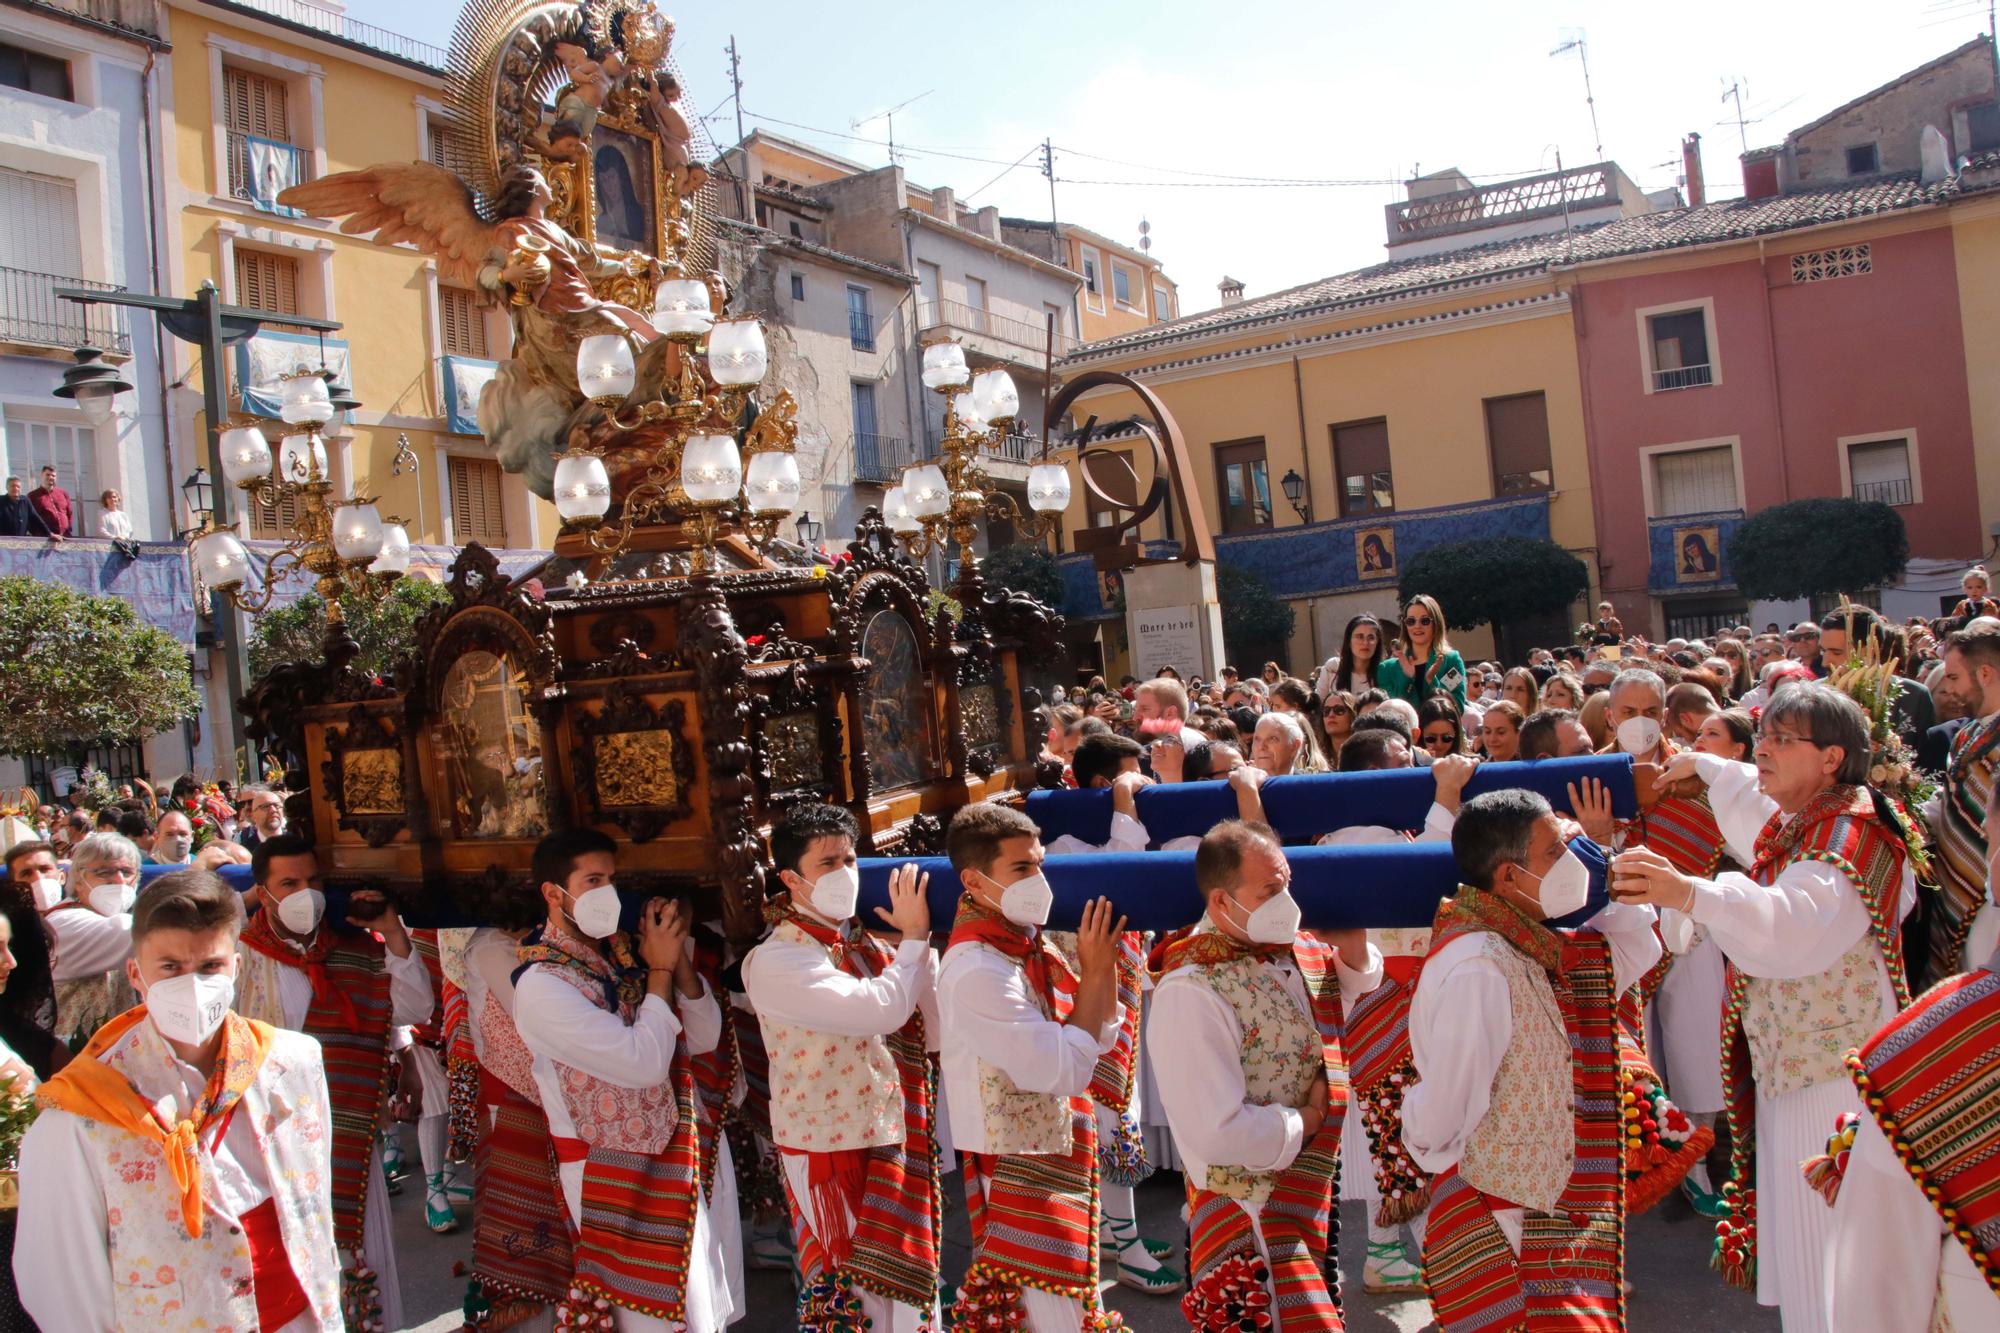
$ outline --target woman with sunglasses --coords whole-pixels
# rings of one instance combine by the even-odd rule
[[[1434,696],[1425,701],[1419,710],[1418,742],[1433,761],[1463,751],[1463,734],[1460,713],[1446,696]]]
[[[1337,769],[1341,750],[1352,733],[1356,714],[1354,696],[1343,690],[1332,693],[1323,700],[1320,712],[1321,733],[1330,769]]]
[[[1421,593],[1411,598],[1403,609],[1403,640],[1397,655],[1385,661],[1378,670],[1376,683],[1393,698],[1403,698],[1416,708],[1432,695],[1448,695],[1461,714],[1465,707],[1465,668],[1461,655],[1449,645],[1447,625],[1437,600]]]

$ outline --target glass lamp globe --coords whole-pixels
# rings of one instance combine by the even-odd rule
[[[1002,369],[991,369],[982,372],[972,379],[970,396],[977,414],[986,423],[1009,420],[1019,415],[1020,399],[1018,390],[1010,375]]]
[[[621,335],[600,334],[583,338],[577,353],[577,370],[579,386],[586,397],[623,399],[631,393],[637,378],[631,345]]]
[[[949,509],[950,489],[941,467],[934,464],[913,466],[906,474],[903,487],[910,511],[917,518],[942,517]]]
[[[907,494],[903,486],[895,486],[886,490],[883,501],[883,512],[885,523],[892,532],[903,534],[912,534],[921,530],[921,523],[911,511],[907,499]]]
[[[225,430],[220,437],[221,463],[225,481],[238,487],[257,480],[268,480],[272,469],[272,453],[268,440],[260,430],[252,425]]]
[[[957,342],[948,341],[931,344],[923,349],[921,379],[926,388],[962,387],[968,383],[969,373],[962,348]]]
[[[351,562],[372,561],[380,554],[384,542],[383,523],[374,503],[356,502],[335,508],[332,523],[333,540],[336,553],[342,560]]]
[[[1061,512],[1067,508],[1071,495],[1071,482],[1067,468],[1061,463],[1040,463],[1030,468],[1027,484],[1027,495],[1030,509],[1038,513]]]
[[[280,413],[281,419],[290,424],[325,424],[331,420],[335,411],[326,381],[316,373],[308,372],[287,377],[282,383]]]
[[[700,504],[724,503],[736,497],[742,485],[742,466],[736,442],[731,435],[710,433],[693,435],[684,446],[681,465],[681,484],[691,500]]]
[[[116,388],[108,384],[84,384],[77,387],[75,400],[86,420],[95,425],[104,425],[111,417],[117,392]]]
[[[384,523],[381,529],[381,541],[379,553],[368,567],[368,573],[393,577],[406,574],[411,563],[410,539],[407,530],[402,524]]]
[[[610,500],[610,483],[606,467],[601,457],[591,454],[565,454],[557,460],[553,480],[553,499],[559,514],[566,521],[601,517],[608,511]]]
[[[710,333],[708,347],[709,371],[718,384],[726,386],[748,386],[761,382],[768,368],[768,352],[764,332],[760,322],[753,318],[717,320]]]
[[[279,480],[293,483],[322,482],[328,479],[327,457],[324,446],[317,434],[300,433],[284,436],[280,443],[279,454]]]
[[[249,559],[246,551],[234,532],[224,529],[205,534],[194,541],[192,553],[198,576],[209,588],[224,589],[242,584],[249,572]]]
[[[990,419],[982,411],[975,394],[960,394],[955,403],[955,409],[961,425],[967,430],[975,433],[984,432],[990,428]]]
[[[752,512],[760,515],[789,514],[797,509],[802,493],[801,475],[795,455],[783,452],[767,452],[754,455],[748,460],[744,482],[746,500]]]
[[[698,335],[708,332],[715,322],[709,288],[699,280],[682,278],[662,281],[657,289],[653,315],[653,323],[664,334]]]

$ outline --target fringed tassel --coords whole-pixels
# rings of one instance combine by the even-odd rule
[[[1721,1192],[1729,1214],[1716,1223],[1716,1243],[1711,1265],[1729,1285],[1745,1291],[1754,1291],[1756,1279],[1755,1241],[1756,1237],[1755,1191],[1733,1180],[1724,1185]]]
[[[615,1333],[615,1321],[614,1306],[608,1298],[580,1286],[572,1285],[567,1297],[555,1310],[555,1328],[559,1330],[577,1330],[581,1333]]]
[[[1823,1197],[1829,1206],[1835,1205],[1858,1127],[1859,1115],[1853,1112],[1844,1112],[1837,1119],[1834,1133],[1829,1138],[1826,1152],[1805,1161],[1801,1167],[1807,1183]]]
[[[1669,1154],[1664,1148],[1658,1150],[1661,1160],[1627,1183],[1626,1198],[1628,1216],[1636,1216],[1649,1210],[1677,1188],[1693,1167],[1705,1157],[1715,1142],[1714,1130],[1699,1126],[1679,1149]]]
[[[1628,1215],[1637,1215],[1651,1208],[1672,1191],[1714,1144],[1714,1130],[1696,1126],[1668,1097],[1650,1067],[1628,1063],[1621,1070],[1621,1107],[1624,1123],[1626,1192]]]
[[[1369,1142],[1380,1200],[1373,1224],[1384,1227],[1402,1225],[1419,1216],[1429,1206],[1431,1194],[1430,1178],[1414,1161],[1403,1144],[1401,1108],[1407,1083],[1414,1081],[1414,1067],[1409,1065],[1367,1088],[1352,1090],[1361,1110],[1363,1127]]]
[[[1098,1155],[1101,1182],[1116,1185],[1138,1185],[1151,1176],[1154,1169],[1145,1158],[1142,1132],[1133,1114],[1128,1109],[1118,1112],[1117,1131],[1109,1136],[1100,1136]]]
[[[449,1122],[447,1156],[452,1162],[469,1162],[475,1154],[480,1134],[481,1120],[480,1109],[481,1068],[478,1062],[454,1055],[447,1058]]]
[[[539,1314],[544,1309],[544,1302],[499,1291],[489,1291],[486,1285],[476,1276],[469,1280],[462,1308],[463,1318],[461,1333],[505,1333]]]
[[[846,1277],[837,1275],[814,1278],[800,1292],[797,1305],[797,1326],[801,1333],[861,1333],[870,1326],[861,1301]]]
[[[384,1327],[379,1276],[357,1257],[353,1264],[342,1271],[340,1279],[340,1305],[344,1324],[349,1333],[382,1333]]]
[[[1271,1308],[1269,1268],[1254,1250],[1230,1255],[1189,1286],[1180,1304],[1190,1329],[1202,1333],[1253,1333],[1278,1327]]]
[[[952,1330],[1024,1329],[1027,1325],[1027,1316],[1021,1300],[1021,1287],[1008,1275],[977,1262],[969,1270],[957,1290],[956,1298],[949,1312],[947,1323]]]

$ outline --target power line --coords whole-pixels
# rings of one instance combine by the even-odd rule
[[[1030,156],[1042,151],[1043,144],[1035,144],[1011,165],[1003,169],[997,174],[979,187],[963,196],[967,200],[977,196],[1025,163]]]

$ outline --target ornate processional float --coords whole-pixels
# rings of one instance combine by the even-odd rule
[[[509,880],[526,880],[535,841],[560,827],[597,826],[621,841],[621,884],[696,893],[739,939],[758,932],[764,887],[761,828],[792,801],[838,801],[857,813],[868,853],[935,851],[957,806],[1033,785],[1043,698],[1059,657],[1061,619],[1028,597],[985,590],[972,554],[979,448],[1013,412],[1012,384],[970,374],[953,345],[926,348],[926,384],[945,395],[952,494],[918,500],[936,513],[863,516],[856,542],[832,564],[783,538],[801,495],[795,402],[759,390],[769,364],[761,325],[731,314],[729,287],[715,267],[710,145],[682,113],[668,20],[647,0],[473,0],[451,41],[443,161],[382,164],[293,186],[281,201],[384,244],[411,243],[512,316],[514,345],[478,405],[478,425],[502,462],[565,519],[550,560],[512,578],[483,547],[468,546],[447,579],[451,598],[420,622],[413,651],[388,681],[355,670],[353,642],[334,618],[322,661],[278,667],[255,684],[244,704],[253,734],[288,763],[294,825],[315,840],[330,887],[386,886],[415,920],[447,918]],[[952,616],[904,548],[932,529],[963,544]],[[1059,511],[1069,497],[1066,477],[1030,491],[1042,512]],[[243,582],[242,563],[202,572],[219,589]]]

